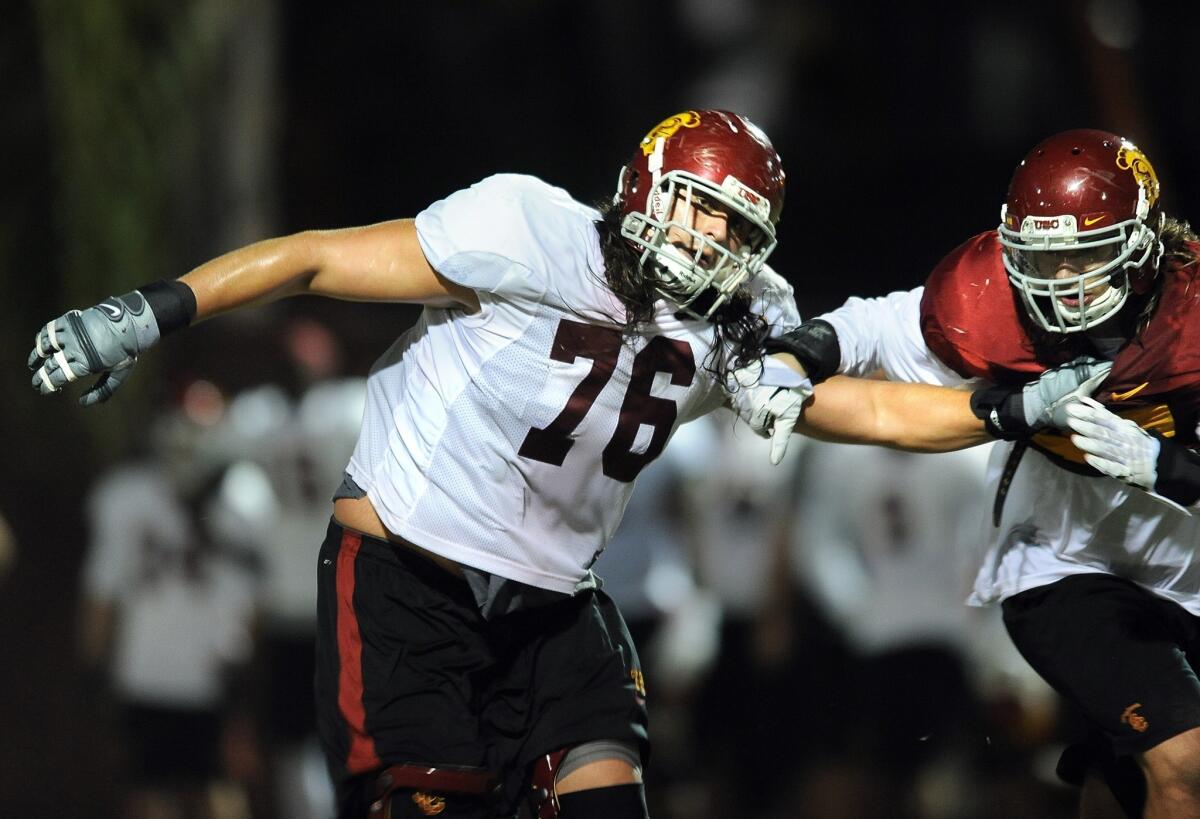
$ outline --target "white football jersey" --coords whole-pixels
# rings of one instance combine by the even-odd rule
[[[361,424],[366,379],[348,378],[321,381],[309,387],[296,403],[278,385],[266,384],[244,391],[232,400],[226,416],[230,449],[261,466],[269,480],[278,509],[264,537],[256,539],[254,545],[263,560],[263,586],[259,603],[265,627],[273,632],[286,631],[301,633],[312,630],[316,615],[316,579],[311,568],[329,520],[328,500],[354,447]]]
[[[949,453],[917,454],[870,446],[851,446],[814,441],[806,449],[804,490],[796,509],[797,531],[795,562],[804,582],[826,606],[860,650],[880,651],[922,641],[936,641],[965,649],[978,612],[961,605],[969,589],[972,547],[978,533],[978,522],[988,504],[983,488],[989,445]]]
[[[993,526],[990,508],[981,523],[984,553],[970,602],[982,605],[1076,574],[1106,572],[1134,581],[1200,615],[1200,566],[1195,545],[1200,542],[1200,518],[1177,511],[1147,494],[1110,478],[1077,474],[1057,466],[1032,447],[1025,452],[1008,492],[999,526]],[[918,324],[922,287],[876,299],[851,299],[844,307],[820,317],[830,322],[838,333],[842,354],[842,371],[867,372],[882,368],[891,379],[957,386],[973,384],[954,373],[924,345]],[[1002,442],[994,446],[986,476],[989,504],[995,493],[1012,444]]]
[[[726,394],[710,370],[715,331],[707,322],[677,317],[672,305],[660,299],[654,319],[635,336],[622,333],[623,307],[606,285],[594,210],[571,199],[567,193],[529,176],[496,175],[438,202],[419,214],[415,222],[421,247],[434,270],[479,294],[479,312],[426,307],[417,322],[378,360],[369,377],[363,427],[347,473],[366,491],[387,529],[434,553],[497,576],[564,593],[573,592],[614,532],[639,471],[657,456],[677,426],[721,406]],[[799,323],[790,286],[770,270],[754,279],[757,307],[778,334]]]
[[[89,497],[90,545],[83,573],[83,589],[88,598],[113,604],[118,609],[114,627],[111,670],[116,691],[126,700],[171,707],[208,708],[217,706],[224,691],[224,673],[231,662],[244,661],[250,650],[250,624],[256,582],[251,573],[216,550],[198,549],[200,534],[165,472],[149,465],[121,466],[99,479]],[[211,534],[220,538],[224,529],[244,535],[258,531],[251,517],[258,511],[237,506],[261,495],[253,489],[265,485],[265,478],[252,467],[238,465],[229,470],[220,490],[203,512]]]
[[[780,540],[789,537],[791,515],[795,503],[797,464],[809,440],[794,435],[780,465],[772,466],[768,458],[772,442],[756,435],[730,411],[720,411],[694,425],[683,444],[688,450],[680,453],[691,462],[686,489],[688,525],[699,584],[719,602],[726,617],[749,620],[760,614],[772,589],[772,574],[779,570]]]

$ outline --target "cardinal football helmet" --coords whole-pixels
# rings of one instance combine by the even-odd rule
[[[746,280],[760,272],[776,244],[775,228],[782,210],[785,179],[779,156],[764,133],[744,116],[720,110],[690,110],[671,117],[656,125],[642,140],[630,163],[621,169],[614,202],[620,208],[622,236],[641,254],[642,266],[655,278],[658,292],[697,317],[709,318]],[[694,228],[694,208],[725,214],[734,241],[724,244]],[[690,237],[682,243],[669,240]]]
[[[1030,317],[1046,331],[1065,333],[1084,331],[1117,314],[1132,292],[1145,293],[1151,286],[1163,249],[1157,235],[1164,217],[1158,206],[1160,185],[1150,161],[1129,140],[1098,130],[1071,130],[1052,136],[1035,147],[1018,166],[1012,179],[998,230],[1008,277],[1021,296]]]

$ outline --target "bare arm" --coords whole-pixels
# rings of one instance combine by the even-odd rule
[[[347,300],[421,303],[441,307],[462,307],[472,311],[479,309],[476,293],[441,276],[430,266],[421,249],[413,220],[405,218],[362,227],[321,231],[308,231],[255,243],[208,261],[181,277],[196,295],[197,321],[243,306],[264,303],[297,294],[314,294]]]
[[[919,452],[937,452],[957,450],[993,440],[970,408],[971,391],[921,384],[903,383],[835,376],[817,385],[796,427],[796,431],[817,439],[842,443],[873,444]]]
[[[308,231],[253,244],[212,259],[173,282],[154,282],[121,297],[112,297],[86,310],[70,311],[41,327],[27,362],[33,374],[31,385],[42,394],[56,393],[72,382],[88,376],[99,376],[79,398],[84,407],[107,401],[128,376],[138,358],[164,334],[235,308],[269,302],[291,295],[307,293],[348,300],[405,302],[478,311],[479,303],[475,292],[439,275],[424,257],[413,220],[396,220],[363,227],[324,231]]]

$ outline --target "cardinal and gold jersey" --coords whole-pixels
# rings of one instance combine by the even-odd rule
[[[427,550],[484,572],[557,592],[572,593],[615,530],[639,472],[661,452],[677,427],[722,405],[727,395],[711,369],[731,351],[716,348],[713,325],[679,315],[671,304],[660,299],[653,319],[631,334],[623,331],[625,309],[607,285],[597,229],[598,212],[577,202],[562,190],[529,176],[497,175],[439,201],[418,215],[415,228],[427,260],[442,275],[477,292],[481,308],[476,312],[426,307],[418,320],[376,363],[369,377],[363,427],[347,473],[367,494],[387,529]],[[799,324],[790,286],[768,269],[751,282],[754,305],[778,334]]]
[[[1016,469],[997,526],[990,516],[983,522],[986,553],[976,580],[972,602],[991,602],[1077,573],[1108,572],[1128,578],[1200,614],[1200,561],[1195,558],[1195,544],[1200,541],[1200,519],[1170,508],[1152,496],[1091,470],[1065,434],[1038,434]],[[923,287],[875,299],[853,299],[824,318],[834,326],[842,346],[841,371],[861,374],[882,368],[891,379],[957,386],[984,381],[1015,385],[1033,380],[1043,370],[1084,354],[1096,355],[1081,337],[1038,336],[1024,320],[1006,275],[996,231],[988,231],[964,243],[937,266]],[[1200,272],[1195,265],[1165,268],[1161,289],[1132,340],[1117,351],[1112,372],[1093,395],[1110,409],[1164,435],[1195,445],[1200,414],[1200,325],[1188,319],[1200,305]],[[996,491],[1013,444],[996,446],[988,471],[989,486]]]

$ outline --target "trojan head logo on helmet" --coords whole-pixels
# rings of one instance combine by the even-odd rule
[[[656,277],[658,292],[697,317],[709,318],[742,283],[759,272],[776,244],[775,228],[783,205],[784,177],[780,159],[763,131],[742,116],[725,111],[692,109],[664,120],[644,137],[629,164],[621,170],[614,202],[620,207],[622,236],[640,252],[642,265]]]
[[[1159,184],[1151,163],[1132,143],[1113,134],[1095,130],[1072,130],[1052,136],[1035,147],[1018,166],[1011,181],[998,232],[1003,248],[1003,260],[1011,283],[1019,291],[1030,317],[1047,331],[1066,333],[1084,331],[1115,315],[1131,294],[1149,291],[1163,250],[1156,234],[1164,218],[1158,207]]]

